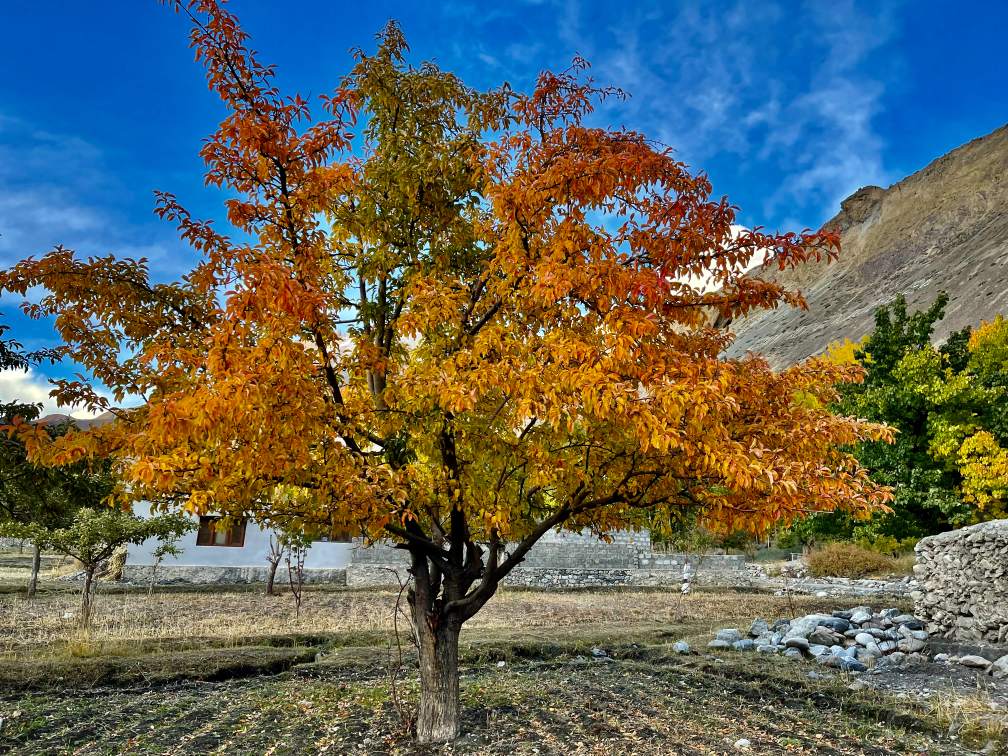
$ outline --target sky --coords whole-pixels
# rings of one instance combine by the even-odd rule
[[[227,8],[237,15],[264,63],[276,63],[281,91],[313,96],[332,91],[351,66],[351,48],[374,49],[374,36],[391,17],[402,24],[414,63],[431,60],[481,90],[509,82],[515,89],[530,90],[539,70],[564,70],[578,53],[589,60],[597,82],[622,88],[632,96],[596,111],[593,125],[631,128],[672,147],[685,163],[710,175],[716,196],[726,195],[740,208],[739,222],[782,231],[817,228],[839,211],[839,202],[864,185],[888,186],[956,147],[1008,123],[1008,64],[1002,31],[1008,27],[1008,2],[843,2],[681,2],[495,1],[427,3],[314,0],[232,0]],[[154,217],[154,189],[173,192],[197,217],[222,219],[221,195],[203,184],[199,146],[225,115],[188,48],[188,21],[154,0],[107,0],[101,3],[0,1],[0,257],[3,267],[61,244],[81,254],[147,258],[155,280],[178,280],[197,260],[169,224]],[[0,375],[0,400],[41,401],[54,412],[47,378],[69,376],[80,367],[64,364]],[[29,350],[59,344],[51,322],[31,322],[19,313],[20,296],[0,296],[1,320]]]

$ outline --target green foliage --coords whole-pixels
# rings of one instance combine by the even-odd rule
[[[862,538],[857,542],[857,546],[862,549],[876,552],[882,554],[886,554],[895,557],[912,552],[919,539],[912,537],[901,540],[888,536],[881,536],[873,540],[868,538]]]
[[[150,538],[157,538],[163,541],[176,541],[184,534],[194,529],[195,523],[190,519],[177,515],[160,515],[144,519],[130,512],[107,506],[95,508],[85,507],[78,510],[66,527],[48,528],[39,524],[0,526],[0,534],[26,538],[44,548],[51,549],[76,559],[88,569],[93,569],[122,546],[139,544]]]
[[[1004,517],[1008,483],[1008,325],[1002,316],[974,332],[969,328],[954,333],[937,349],[930,344],[936,322],[942,318],[949,298],[943,292],[928,310],[908,314],[905,298],[900,294],[892,305],[876,311],[874,331],[853,352],[853,358],[866,370],[864,383],[839,385],[838,413],[884,422],[898,429],[894,444],[872,441],[859,444],[854,453],[875,482],[894,487],[893,512],[862,521],[843,514],[821,515],[796,524],[786,535],[787,544],[852,540],[867,544],[887,544],[871,548],[889,553],[920,537],[985,519]]]
[[[59,527],[68,525],[79,506],[95,506],[113,490],[108,463],[94,465],[88,460],[81,460],[71,465],[52,467],[37,465],[29,461],[24,441],[16,434],[2,433],[0,437],[0,526],[7,525],[12,529],[24,526]],[[12,338],[5,338],[9,331],[9,326],[0,324],[0,370],[26,370],[45,361],[56,363],[59,358],[59,349],[49,349],[26,353],[22,351],[22,345]],[[0,426],[14,426],[19,418],[31,423],[37,422],[41,411],[41,405],[16,401],[0,404]],[[74,428],[72,420],[45,427],[50,438],[63,437]]]

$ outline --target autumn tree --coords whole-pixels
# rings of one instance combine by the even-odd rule
[[[674,522],[683,510],[714,530],[761,529],[774,522],[837,508],[864,514],[887,498],[837,445],[888,436],[885,428],[828,413],[837,382],[857,379],[858,369],[817,360],[775,374],[761,358],[722,359],[732,335],[710,324],[710,311],[738,317],[757,308],[805,304],[774,281],[771,272],[839,252],[836,234],[733,232],[735,209],[668,149],[634,132],[591,127],[584,120],[601,100],[620,101],[621,91],[596,87],[580,59],[564,74],[542,73],[530,95],[504,86],[481,94],[431,63],[412,66],[399,26],[387,25],[373,55],[357,49],[353,69],[321,103],[324,118],[310,121],[307,100],[280,95],[271,68],[259,64],[236,20],[211,0],[175,7],[192,15],[191,45],[230,114],[203,146],[207,183],[227,191],[227,220],[240,234],[234,239],[190,215],[172,194],[158,193],[158,211],[202,257],[179,283],[151,282],[144,261],[78,257],[63,247],[4,272],[0,286],[16,293],[41,285],[47,293],[24,310],[32,317],[53,317],[70,356],[113,392],[115,402],[142,397],[134,409],[115,408],[86,381],[60,381],[61,398],[116,413],[116,422],[54,441],[20,428],[37,458],[52,463],[89,456],[114,458],[129,486],[119,494],[193,512],[290,521],[392,541],[411,555],[410,603],[420,655],[419,741],[444,741],[459,734],[458,636],[463,623],[479,611],[542,535],[556,528],[604,532]],[[767,254],[762,275],[742,275],[754,257]],[[705,276],[717,292],[688,284]]]

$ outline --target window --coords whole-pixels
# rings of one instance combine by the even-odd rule
[[[328,532],[324,532],[317,535],[312,538],[313,542],[352,543],[352,536],[349,530],[339,531],[334,529]]]
[[[197,535],[196,546],[243,547],[246,524],[244,520],[234,520],[231,528],[218,527],[219,517],[201,516]]]

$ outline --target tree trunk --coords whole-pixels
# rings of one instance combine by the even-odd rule
[[[38,578],[40,570],[41,558],[40,548],[33,545],[33,551],[32,564],[27,595],[28,599],[34,598],[37,590]]]
[[[269,569],[266,587],[266,596],[274,596],[274,589],[275,575],[278,567],[279,559],[275,561],[269,561]]]
[[[459,697],[459,680],[458,653],[461,624],[456,615],[450,615],[437,623],[431,621],[430,616],[418,613],[415,626],[419,643],[420,701],[417,722],[417,741],[422,744],[449,742],[455,740],[460,734],[461,707]]]
[[[81,615],[80,621],[81,627],[87,629],[90,625],[91,601],[91,593],[93,578],[96,567],[96,565],[90,565],[85,568],[85,580],[82,594]]]

